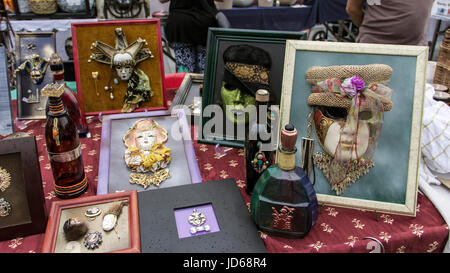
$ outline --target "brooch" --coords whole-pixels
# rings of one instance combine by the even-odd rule
[[[206,221],[206,217],[203,213],[199,212],[198,213],[196,209],[193,209],[193,213],[189,216],[188,220],[190,224],[196,226],[190,228],[190,233],[193,234],[203,231],[210,231],[210,226],[208,225],[203,225]]]
[[[11,211],[11,204],[3,198],[0,198],[0,216],[3,217],[9,216]]]
[[[89,249],[93,249],[99,246],[102,242],[102,236],[100,232],[96,231],[97,232],[90,232],[87,234],[86,235],[84,239],[84,243],[85,247]]]
[[[4,169],[1,166],[0,169],[0,189],[2,192],[6,190],[10,185],[11,177],[9,173]]]
[[[94,207],[87,209],[84,214],[86,215],[85,216],[89,218],[90,221],[94,220],[97,216],[101,214],[102,211],[98,208],[97,207]]]

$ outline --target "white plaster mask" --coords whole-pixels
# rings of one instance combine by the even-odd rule
[[[339,155],[341,161],[355,160],[362,157],[366,152],[369,146],[370,134],[370,127],[367,121],[363,119],[358,121],[358,131],[356,132],[346,125],[345,119],[340,119],[327,117],[319,110],[317,110],[314,118],[315,126],[314,126],[318,139],[326,152],[331,156]],[[356,143],[352,143],[354,138],[356,133]]]
[[[352,143],[353,138],[356,133],[342,122],[333,122],[329,128],[327,133],[325,137],[324,144],[325,149],[330,155],[334,155],[336,149],[338,148],[340,153],[340,159],[343,161],[355,160],[359,158],[364,155],[367,150],[369,142],[369,127],[365,121],[359,121],[358,127],[359,127],[356,138],[358,142]],[[339,142],[339,135],[341,142],[339,148],[338,146]]]
[[[125,81],[130,79],[131,76],[134,69],[134,64],[132,56],[128,53],[117,53],[113,58],[113,63],[117,73],[120,78],[120,79]]]
[[[136,141],[139,149],[144,150],[150,150],[153,146],[156,141],[156,136],[154,132],[150,130],[149,131],[145,131],[139,132],[136,134]]]

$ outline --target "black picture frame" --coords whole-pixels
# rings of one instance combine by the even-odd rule
[[[262,239],[243,199],[240,191],[236,184],[235,179],[226,179],[179,186],[151,191],[142,191],[138,193],[139,218],[141,234],[141,247],[142,253],[263,253],[267,252]],[[198,207],[204,205],[212,206],[214,215],[220,228],[217,232],[205,233],[183,238],[179,237],[178,228],[189,228],[188,218],[183,225],[177,224],[176,211],[181,209]],[[211,225],[209,215],[205,223]]]

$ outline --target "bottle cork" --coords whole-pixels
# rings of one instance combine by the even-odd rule
[[[256,101],[263,102],[268,102],[269,100],[269,96],[270,98],[268,90],[262,89],[258,89],[260,90],[257,90],[255,97]]]
[[[281,131],[281,144],[279,148],[278,161],[278,165],[280,169],[287,170],[291,170],[295,168],[295,159],[297,148],[295,147],[297,139],[298,133],[295,127],[291,124],[287,124]]]
[[[297,130],[293,125],[289,124],[288,124],[282,129],[281,134],[281,143],[283,150],[287,151],[291,151],[295,150],[295,146],[297,139],[298,135],[298,131]]]

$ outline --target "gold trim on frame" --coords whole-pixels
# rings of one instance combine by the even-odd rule
[[[419,169],[420,149],[422,126],[422,122],[427,63],[428,57],[428,48],[423,46],[391,45],[368,44],[333,42],[304,41],[298,40],[287,40],[285,58],[280,112],[281,118],[279,132],[290,120],[291,103],[294,77],[296,54],[297,51],[331,52],[342,53],[365,54],[390,55],[397,56],[411,56],[416,57],[416,65],[414,95],[412,115],[411,137],[406,190],[405,203],[401,204],[345,197],[322,194],[316,194],[320,204],[359,209],[363,209],[409,216],[416,216]]]

